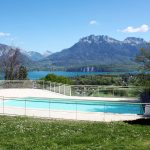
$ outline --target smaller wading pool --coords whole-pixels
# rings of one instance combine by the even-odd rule
[[[142,115],[144,112],[142,105],[137,103],[136,104],[132,103],[120,102],[116,102],[100,100],[101,101],[85,100],[66,99],[58,99],[50,98],[52,99],[40,98],[20,98],[14,99],[15,98],[11,99],[4,100],[4,103],[1,99],[0,104],[0,106],[3,107],[19,107],[33,109],[47,109],[56,110],[71,111],[90,112],[103,112],[108,113],[127,114],[137,114]]]

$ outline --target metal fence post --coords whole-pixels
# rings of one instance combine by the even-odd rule
[[[72,86],[70,86],[70,96],[72,96],[72,88],[71,90]]]
[[[86,89],[84,85],[83,97],[84,96],[86,96],[86,91],[85,93],[86,90],[84,89]]]
[[[60,83],[59,85],[59,95],[60,93]]]
[[[114,96],[114,87],[113,89],[113,98]]]
[[[3,97],[3,115],[4,113],[4,95]]]
[[[26,115],[26,98],[25,100],[25,117]]]
[[[64,83],[64,96],[65,94],[65,89],[66,91],[65,85]]]
[[[76,103],[76,121],[77,119],[77,101]]]
[[[99,85],[97,88],[97,96],[99,96]]]
[[[55,81],[54,83],[54,93],[55,91]]]
[[[34,86],[33,80],[32,83],[32,90]]]
[[[49,87],[50,85],[49,89],[51,92],[51,82],[49,82]]]
[[[104,123],[105,121],[105,102],[104,104]]]
[[[92,97],[94,94],[94,88],[92,86]]]
[[[43,91],[44,89],[44,79],[43,81]]]
[[[50,111],[51,107],[51,100],[49,100],[49,118],[51,118],[51,109]]]

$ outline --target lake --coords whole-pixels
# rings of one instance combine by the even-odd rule
[[[130,73],[131,74],[136,74],[141,73],[137,71],[127,72],[74,72],[58,71],[29,71],[28,74],[28,78],[32,80],[36,80],[46,76],[48,74],[54,74],[58,76],[73,77],[85,75],[118,75]],[[3,80],[4,78],[2,74],[0,74],[0,80]],[[147,73],[150,74],[150,72]]]
[[[128,73],[130,72],[73,72],[57,71],[31,71],[29,72],[28,73],[28,78],[34,80],[39,79],[46,76],[48,74],[54,74],[59,76],[72,77],[86,75],[105,75],[112,74],[110,75],[114,74],[115,75]],[[134,73],[136,72],[131,72]]]

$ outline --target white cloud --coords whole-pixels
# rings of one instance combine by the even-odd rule
[[[97,25],[99,23],[95,20],[92,20],[88,23],[91,25]]]
[[[122,30],[117,30],[125,33],[133,33],[144,32],[148,32],[150,28],[148,25],[144,24],[139,27],[136,27],[130,26]]]
[[[0,38],[3,37],[9,37],[10,35],[10,33],[0,32]]]

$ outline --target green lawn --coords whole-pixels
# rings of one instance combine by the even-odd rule
[[[131,124],[122,122],[104,123],[96,122],[68,121],[48,120],[32,119],[32,118],[0,116],[0,150],[6,150],[4,149],[15,150],[48,150],[46,149],[53,150],[111,150],[150,150],[150,125]]]

